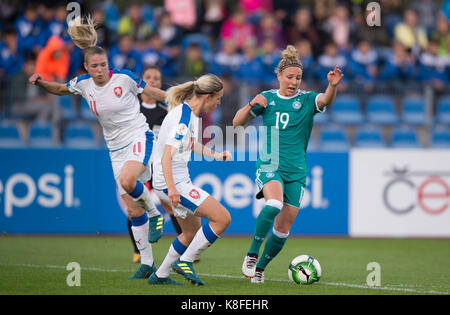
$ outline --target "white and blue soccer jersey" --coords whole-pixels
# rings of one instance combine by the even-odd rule
[[[154,149],[152,157],[153,161],[153,188],[161,190],[167,188],[163,173],[161,162],[165,146],[168,145],[175,147],[177,149],[172,158],[172,171],[175,184],[185,181],[190,179],[189,173],[187,165],[190,159],[194,144],[198,141],[199,133],[199,117],[195,116],[191,109],[186,103],[182,103],[169,111],[162,124],[159,132],[159,136]]]
[[[110,80],[105,86],[97,86],[89,74],[86,74],[76,77],[67,83],[67,87],[71,93],[81,95],[88,103],[92,111],[97,117],[102,127],[105,141],[110,151],[118,150],[128,145],[137,137],[145,133],[149,128],[145,116],[141,113],[139,100],[137,95],[143,92],[146,84],[142,79],[138,77],[128,70],[110,70]]]

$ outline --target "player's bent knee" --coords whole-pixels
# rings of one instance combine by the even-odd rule
[[[133,191],[136,184],[136,182],[132,176],[122,175],[121,175],[119,179],[119,182],[123,189],[128,193],[132,192]]]

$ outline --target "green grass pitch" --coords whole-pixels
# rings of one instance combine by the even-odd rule
[[[251,284],[249,280],[243,277],[240,270],[244,255],[249,245],[250,237],[225,236],[204,252],[199,263],[194,265],[199,276],[206,284],[201,287],[194,287],[188,283],[179,275],[172,273],[171,277],[178,282],[182,282],[185,286],[149,286],[145,280],[126,280],[139,266],[131,262],[132,250],[130,240],[125,236],[8,236],[0,236],[0,295],[9,294],[88,294],[205,295],[289,295],[316,294],[326,295],[369,294],[450,294],[450,240],[446,239],[368,239],[291,237],[283,250],[271,263],[265,271],[265,284]],[[301,254],[308,254],[317,258],[321,264],[323,271],[322,277],[318,283],[307,286],[296,285],[288,281],[287,271],[290,260]],[[153,251],[157,265],[161,263],[174,237],[169,234],[153,245]],[[380,265],[381,287],[368,287],[365,280],[373,270],[366,270],[369,262],[376,262]],[[65,269],[70,262],[77,262],[81,267],[80,286],[68,286],[66,279],[72,270]]]

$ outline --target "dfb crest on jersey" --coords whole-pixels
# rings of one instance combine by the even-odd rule
[[[119,85],[119,87],[115,87],[114,90],[114,92],[117,97],[121,97],[122,93],[122,89]]]
[[[298,101],[295,101],[292,105],[292,106],[294,109],[298,109],[301,108],[302,104]]]

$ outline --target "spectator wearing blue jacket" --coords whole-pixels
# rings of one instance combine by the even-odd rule
[[[19,17],[16,21],[15,26],[18,36],[19,44],[19,50],[23,50],[25,52],[33,52],[37,54],[42,47],[46,43],[39,43],[40,35],[43,30],[43,24],[41,19],[39,18],[36,6],[30,2],[25,8],[23,15]]]
[[[155,32],[150,37],[146,42],[146,44],[140,52],[142,57],[142,60],[144,67],[153,66],[157,66],[159,67],[164,78],[172,78],[177,74],[176,63],[171,56],[168,50],[164,45],[162,40],[159,34]]]
[[[413,79],[415,75],[415,67],[413,58],[404,45],[397,41],[393,42],[392,49],[385,60],[384,65],[381,70],[379,75],[379,79],[383,81],[396,81],[394,80],[407,81]]]
[[[5,77],[10,78],[14,76],[21,71],[24,61],[24,54],[20,47],[18,40],[18,35],[14,29],[7,29],[3,31],[3,40],[0,41],[0,77],[4,76]]]
[[[345,55],[339,52],[338,48],[334,42],[330,42],[324,46],[324,53],[319,56],[317,60],[317,64],[315,72],[315,78],[325,85],[327,84],[327,75],[330,70],[337,66],[340,68],[345,75],[340,83],[338,88],[341,93],[347,90],[348,86],[349,73],[347,72],[348,66],[347,59]]]
[[[248,41],[244,44],[243,48],[243,52],[241,64],[237,73],[238,75],[238,80],[242,83],[247,84],[250,88],[254,88],[258,89],[260,84],[262,83],[263,69],[263,65],[261,59],[259,58],[256,44],[256,40],[254,41]]]
[[[242,56],[237,52],[237,48],[235,43],[233,39],[224,39],[222,42],[222,49],[216,53],[213,59],[212,66],[212,72],[218,76],[228,75],[235,79],[237,78],[238,72],[242,62]]]
[[[367,40],[362,40],[358,42],[356,48],[351,53],[349,68],[353,77],[356,82],[363,84],[366,91],[371,91],[373,87],[375,79],[377,75],[378,69],[377,65],[378,63],[378,56],[376,51],[372,49],[370,44]]]
[[[448,83],[447,72],[448,74],[449,60],[449,56],[443,56],[438,54],[439,48],[439,42],[433,40],[428,43],[427,50],[420,55],[419,64],[419,80],[423,83],[427,83],[432,85],[436,90],[443,93]]]
[[[265,90],[275,88],[278,82],[276,76],[274,76],[275,70],[281,58],[280,53],[276,46],[276,41],[271,37],[266,37],[262,42],[260,55],[259,59],[260,58],[263,68],[262,80]]]
[[[114,68],[121,69],[128,69],[138,75],[142,75],[143,70],[142,55],[138,51],[133,48],[133,38],[129,35],[122,35],[119,40],[118,44],[111,48],[109,55],[109,61],[110,65]]]

